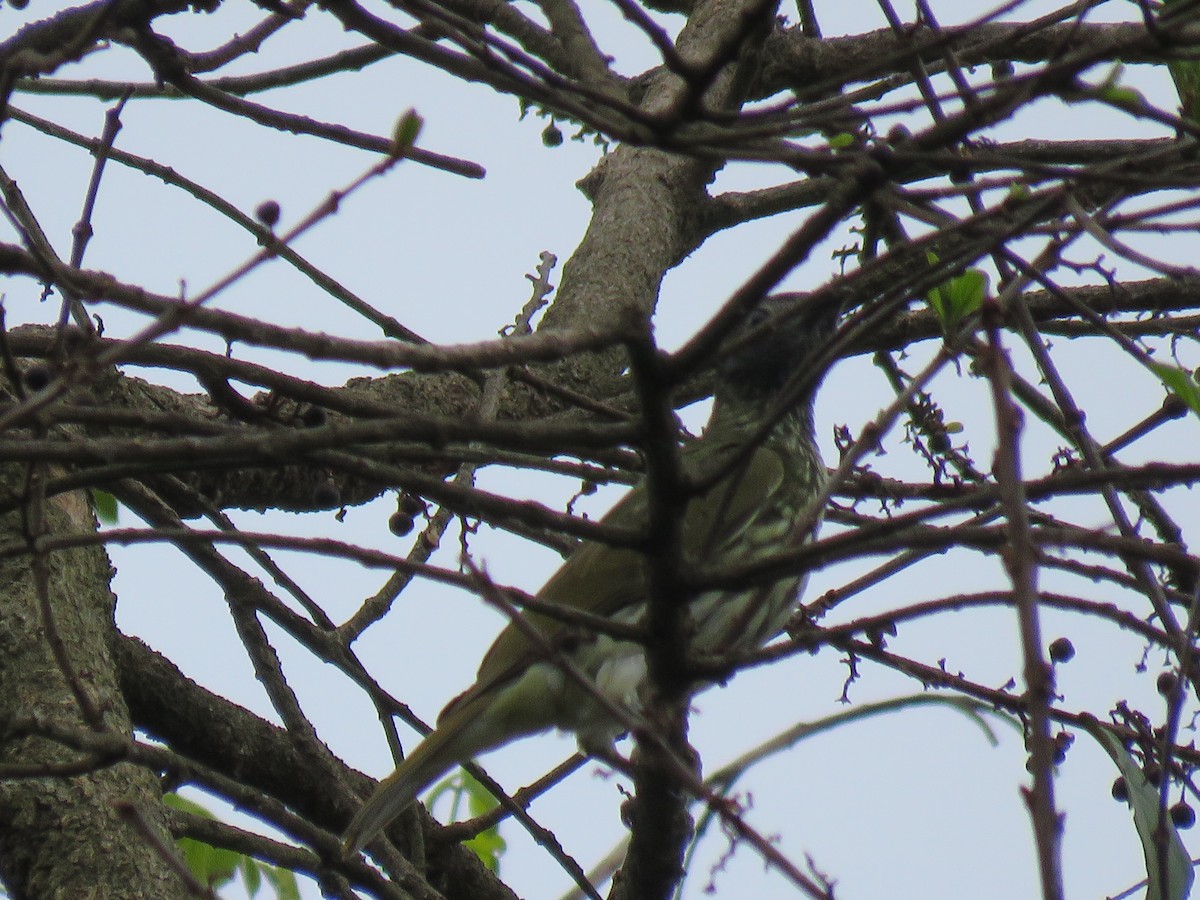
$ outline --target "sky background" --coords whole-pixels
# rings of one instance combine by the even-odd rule
[[[477,161],[489,172],[481,182],[405,163],[360,192],[295,244],[304,257],[431,341],[489,340],[520,310],[542,250],[567,260],[587,226],[590,205],[573,186],[600,157],[591,141],[545,149],[537,117],[520,120],[517,101],[403,59],[390,59],[365,71],[255,97],[268,105],[383,135],[409,106],[425,117],[421,147]],[[996,748],[976,724],[948,709],[931,707],[871,719],[821,735],[758,767],[742,781],[750,823],[792,858],[834,878],[841,898],[1033,897],[1037,892],[1030,826],[1019,791],[1026,781],[1024,750],[1017,731],[995,719]],[[134,100],[125,109],[117,147],[164,162],[249,213],[266,198],[282,204],[284,229],[372,164],[367,153],[267,130],[190,101]],[[162,293],[198,292],[255,253],[255,238],[191,197],[143,174],[109,163],[84,264]],[[121,627],[161,650],[203,685],[275,720],[227,617],[220,591],[170,547],[113,548]],[[429,584],[407,592],[386,620],[355,645],[369,669],[427,720],[466,685],[502,621],[474,598]],[[709,772],[786,726],[836,713],[848,669],[829,651],[745,674],[699,697],[690,735]],[[1100,748],[1081,734],[1058,773],[1068,897],[1113,895],[1137,881],[1144,869],[1130,814],[1108,796],[1116,771]],[[657,326],[663,347],[679,346],[804,216],[789,213],[718,235],[665,279]],[[1046,611],[1045,636],[1070,635],[1079,656],[1057,674],[1066,706],[1102,714],[1120,699],[1158,714],[1153,678],[1132,679],[1143,645],[1111,628]],[[348,763],[381,778],[392,766],[371,706],[339,673],[309,657],[269,624],[301,701],[323,737]],[[950,669],[997,688],[1020,673],[1014,613],[994,608],[904,626],[891,648]],[[9,121],[0,136],[0,162],[19,184],[64,258],[92,165],[88,154]],[[1122,432],[1159,402],[1163,390],[1150,375],[1098,343],[1059,341],[1054,353],[1102,441]],[[620,780],[591,764],[534,805],[532,812],[586,868],[622,837]],[[241,279],[215,301],[219,308],[350,337],[380,336],[278,260]],[[996,560],[957,550],[893,577],[834,619],[931,598],[1007,585]],[[816,418],[825,459],[834,461],[833,425],[859,430],[890,399],[884,378],[865,358],[835,367],[818,398]],[[333,537],[395,552],[408,548],[386,528],[395,503],[390,495],[344,516],[234,513],[244,528]],[[1084,106],[1035,105],[989,135],[1057,138],[1166,136],[1162,127]],[[706,837],[684,893],[699,898],[711,877],[720,895],[790,897],[794,891],[744,846],[726,860],[727,841],[715,832]],[[354,564],[281,552],[273,555],[340,621],[388,577]],[[253,73],[358,44],[323,14],[314,14],[220,74]],[[556,555],[484,527],[470,546],[496,580],[534,591],[559,564]],[[950,368],[934,386],[950,420],[962,421],[976,461],[990,463],[991,414],[985,384]],[[516,825],[506,824],[502,874],[521,897],[558,897],[570,883]],[[573,752],[571,738],[545,735],[488,756],[488,771],[514,789]],[[210,49],[257,20],[246,4],[227,3],[215,14],[158,20],[170,36],[191,51]],[[626,75],[655,64],[653,49],[602,0],[581,3]],[[13,104],[89,135],[99,134],[107,103],[17,94]],[[484,471],[480,486],[561,505],[578,485],[552,477]],[[872,1],[816,2],[825,34],[853,34],[886,24]],[[240,347],[237,354],[331,385],[374,372]],[[1198,424],[1189,416],[1121,458],[1194,458]],[[28,280],[0,284],[10,322],[51,321],[58,312]],[[150,80],[145,65],[116,46],[58,75]],[[864,702],[916,693],[921,685],[864,662],[850,698]],[[830,253],[850,238],[843,229],[786,281],[789,288],[813,287],[836,269]],[[872,466],[889,476],[922,478],[923,467],[894,432]],[[723,171],[713,190],[745,190],[786,180],[780,168],[747,165]],[[1130,66],[1122,79],[1167,109],[1175,104],[1166,71]],[[1044,473],[1056,440],[1032,426],[1025,446],[1029,478]],[[809,599],[868,567],[861,563],[813,573]],[[22,13],[0,9],[0,37],[64,4],[44,3]],[[131,333],[142,321],[111,306],[98,306],[108,336]],[[933,6],[946,25],[975,15],[989,4],[944,1]],[[1082,525],[1105,520],[1100,508],[1077,500],[1070,513]],[[1138,17],[1134,4],[1109,2],[1094,19]],[[1157,237],[1150,249],[1178,260],[1196,259],[1192,243],[1171,250]],[[620,493],[604,489],[581,507],[596,516]],[[435,563],[454,566],[459,544],[452,531]],[[914,373],[937,347],[917,347],[904,366]],[[171,339],[220,350],[206,335],[188,332]],[[1052,7],[1030,2],[1012,16],[1027,20]],[[190,391],[195,383],[129,369]],[[702,404],[685,416],[693,428],[705,420]],[[1046,571],[1041,587],[1053,591],[1061,579]],[[1108,600],[1104,584],[1089,597]]]

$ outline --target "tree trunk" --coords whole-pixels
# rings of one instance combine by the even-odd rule
[[[45,554],[37,552],[38,538],[93,531],[96,526],[87,497],[80,492],[39,500],[25,466],[7,466],[3,473],[3,496],[33,496],[26,504],[0,517],[0,543],[11,552],[0,563],[0,718],[6,726],[0,749],[3,776],[0,785],[0,873],[16,898],[106,898],[180,897],[180,876],[171,871],[163,852],[175,852],[158,813],[160,791],[154,775],[144,768],[117,761],[132,735],[128,710],[120,692],[107,641],[114,633],[114,598],[109,587],[112,570],[104,552],[97,546]],[[31,735],[33,731],[61,735],[62,741]],[[158,840],[147,840],[147,828]]]

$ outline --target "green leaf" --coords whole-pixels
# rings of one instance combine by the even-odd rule
[[[118,503],[114,495],[105,491],[95,489],[91,491],[93,504],[97,517],[102,524],[109,525],[117,525],[119,513]]]
[[[391,151],[393,157],[402,157],[407,155],[415,144],[423,125],[423,118],[413,109],[409,109],[399,119],[393,132],[393,145]]]
[[[462,775],[463,789],[468,801],[468,808],[472,817],[476,817],[488,813],[499,805],[496,800],[478,780],[464,769]]]
[[[469,814],[472,818],[486,814],[498,806],[498,802],[486,788],[465,769],[461,770],[435,785],[427,796],[427,803],[430,807],[444,796],[449,795],[451,800],[450,821],[457,821],[462,800],[466,801]],[[498,873],[500,861],[507,849],[506,841],[500,836],[498,824],[479,833],[463,844],[471,849],[489,870]]]
[[[1200,387],[1189,371],[1177,366],[1157,363],[1150,363],[1150,368],[1159,378],[1167,389],[1176,395],[1196,414],[1200,416]]]
[[[498,824],[481,832],[465,843],[491,872],[498,873],[501,858],[506,850],[506,841],[500,836]],[[486,788],[467,771],[462,770],[462,787],[466,795],[471,816],[475,817],[486,814],[498,806],[498,802]]]
[[[216,847],[185,836],[176,842],[190,871],[204,884],[213,889],[229,884],[240,871],[247,894],[252,897],[257,895],[264,879],[271,885],[278,900],[299,900],[298,882],[293,871],[276,867],[235,851]],[[216,820],[216,816],[204,806],[174,793],[163,795],[163,803],[169,807],[209,820]]]
[[[1116,85],[1100,88],[1100,98],[1113,105],[1125,108],[1146,106],[1145,97],[1141,92],[1133,88]]]
[[[1135,824],[1143,850],[1148,882],[1146,900],[1185,900],[1189,896],[1193,875],[1190,858],[1169,816],[1161,809],[1159,791],[1149,783],[1136,761],[1117,738],[1092,717],[1085,717],[1082,722],[1083,727],[1101,745],[1114,761],[1126,781]],[[1162,850],[1166,855],[1165,867],[1159,865],[1159,839],[1166,839]]]
[[[176,809],[194,815],[211,820],[217,819],[214,814],[206,808],[195,802],[187,799],[176,793],[168,793],[163,796],[163,803],[170,808]]]
[[[990,280],[987,273],[977,268],[970,268],[929,290],[926,300],[937,315],[947,336],[953,336],[967,318],[980,309],[986,296]],[[939,260],[935,253],[927,252],[927,259],[931,265],[936,266]]]
[[[218,888],[232,881],[237,871],[241,855],[233,851],[218,848],[191,838],[184,837],[178,840],[177,844],[190,871],[203,883],[211,888]],[[165,805],[205,819],[215,820],[213,813],[197,803],[172,793],[164,795],[163,800]]]
[[[1200,123],[1200,62],[1188,60],[1168,62],[1168,68],[1180,99],[1180,109],[1182,116],[1190,120],[1194,123]]]
[[[1109,70],[1101,83],[1093,88],[1093,96],[1104,102],[1123,109],[1137,111],[1147,106],[1144,95],[1138,90],[1122,85],[1120,81],[1124,73],[1124,65],[1118,61]]]
[[[982,270],[974,268],[965,271],[960,275],[950,280],[949,285],[950,300],[952,305],[961,318],[978,310],[982,305],[989,282],[989,276]]]
[[[498,827],[494,826],[480,833],[464,843],[473,852],[490,871],[498,874],[501,859],[507,848],[505,839],[500,835]]]
[[[292,871],[263,863],[259,863],[259,868],[274,890],[278,900],[300,900],[300,894],[296,877]]]
[[[1033,194],[1030,188],[1027,184],[1021,183],[1014,183],[1008,190],[1006,197],[1006,202],[1020,202],[1029,198]]]
[[[247,893],[252,897],[256,896],[261,887],[262,879],[262,870],[254,859],[247,857],[243,857],[241,865],[241,872],[243,880]]]
[[[854,134],[844,132],[832,136],[829,140],[829,145],[831,149],[838,150],[844,149],[855,144],[856,139]]]
[[[234,851],[217,847],[189,838],[178,839],[177,844],[189,869],[202,883],[212,888],[219,888],[232,882],[238,870],[242,856]]]

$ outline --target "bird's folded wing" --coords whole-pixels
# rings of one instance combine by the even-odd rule
[[[739,447],[734,443],[702,439],[684,451],[684,469],[695,478],[722,473],[706,492],[692,499],[685,509],[681,532],[686,556],[694,564],[712,564],[738,542],[739,537],[784,481],[784,466],[777,452],[764,445],[732,465]],[[647,592],[647,560],[639,551],[587,542],[572,554],[536,595],[538,600],[604,617],[620,618],[621,609],[644,603]],[[444,715],[479,693],[488,693],[496,686],[519,675],[530,663],[547,656],[545,649],[530,641],[523,629],[511,623],[499,635],[481,663],[475,684],[446,708]],[[601,520],[606,524],[632,529],[644,524],[647,511],[645,491],[639,487],[628,494]],[[581,630],[549,616],[528,612],[520,614],[525,623],[537,628],[551,647],[566,648],[580,639]]]

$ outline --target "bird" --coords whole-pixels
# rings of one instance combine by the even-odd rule
[[[683,446],[681,471],[701,489],[684,504],[679,538],[684,564],[708,567],[751,562],[816,533],[819,515],[805,535],[793,535],[802,512],[822,490],[827,476],[814,435],[813,398],[823,372],[814,371],[841,311],[833,303],[814,303],[811,294],[775,294],[761,300],[726,344],[714,378],[712,413],[701,437]],[[643,645],[606,634],[580,634],[580,627],[525,610],[501,632],[483,658],[474,684],[447,704],[432,730],[365,801],[344,832],[341,851],[346,859],[361,850],[431,784],[462,761],[522,737],[556,728],[574,733],[583,752],[601,756],[627,728],[595,695],[595,690],[620,708],[636,712],[648,679]],[[649,561],[638,549],[583,541],[535,595],[538,601],[584,611],[629,625],[642,624],[649,593]],[[688,605],[690,652],[720,654],[757,649],[779,633],[795,608],[808,576],[800,572],[757,587],[703,589]],[[605,525],[633,528],[646,524],[649,500],[644,487],[635,487],[600,520]],[[561,652],[595,685],[593,692],[568,675],[553,657]],[[531,625],[544,639],[530,639]]]

